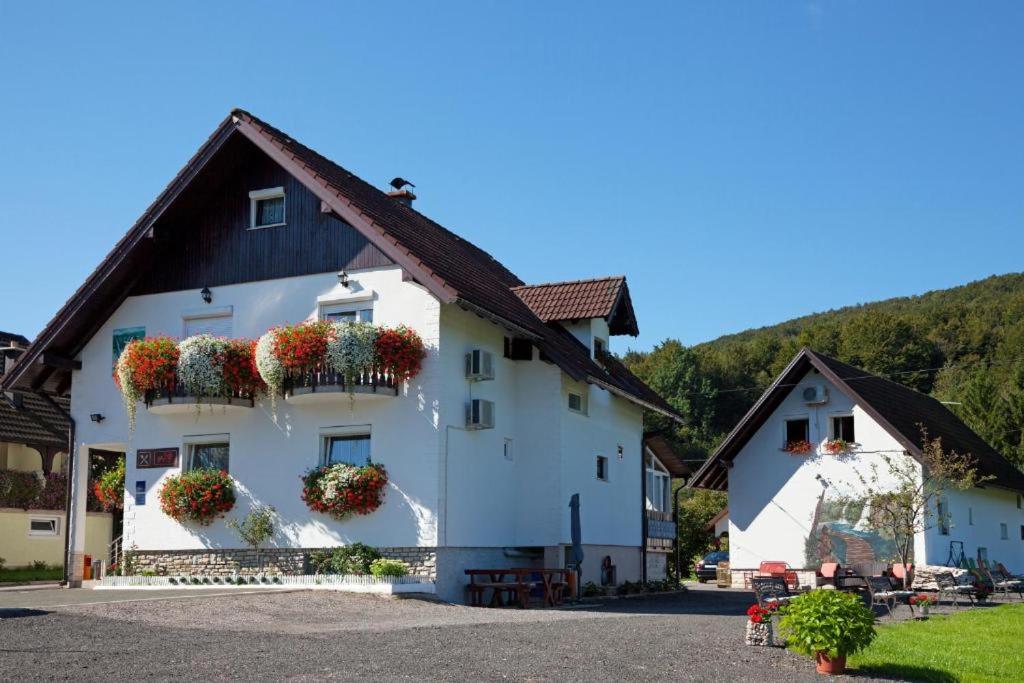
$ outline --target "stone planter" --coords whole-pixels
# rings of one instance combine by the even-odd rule
[[[748,620],[746,627],[746,635],[745,639],[746,645],[770,647],[774,646],[772,624],[770,620],[758,623]]]

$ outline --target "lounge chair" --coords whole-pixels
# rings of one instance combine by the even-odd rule
[[[789,601],[792,597],[789,592],[786,582],[782,577],[752,577],[751,583],[759,606],[763,608],[772,605],[778,606],[784,604]]]
[[[1002,592],[1008,599],[1010,593],[1016,593],[1024,601],[1024,582],[1009,576],[1004,575],[998,568],[998,563],[983,563],[981,572],[986,576],[987,580],[991,585],[993,589],[993,593]]]
[[[973,585],[961,585],[957,583],[955,578],[951,572],[940,572],[935,575],[935,580],[938,587],[938,592],[937,599],[941,600],[944,595],[950,599],[954,607],[959,607],[958,597],[967,597],[972,606],[975,601],[975,596],[977,592]]]
[[[893,610],[901,600],[908,598],[913,593],[910,591],[899,591],[894,589],[892,585],[889,577],[877,576],[865,577],[865,580],[871,600],[871,605],[883,605],[887,610],[891,619]],[[913,609],[908,600],[907,604],[913,615]]]

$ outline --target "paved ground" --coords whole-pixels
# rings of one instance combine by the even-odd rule
[[[708,680],[819,681],[810,662],[780,649],[751,648],[743,645],[744,611],[750,603],[750,594],[703,588],[678,597],[625,600],[553,610],[477,609],[414,599],[392,599],[329,592],[287,591],[268,593],[153,591],[29,591],[0,593],[0,680],[106,679],[321,680],[582,680],[595,681]]]

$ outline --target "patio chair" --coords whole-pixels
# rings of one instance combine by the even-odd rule
[[[1024,580],[1024,575],[1016,575],[1012,573],[1001,563],[995,563],[996,568],[1003,577],[1007,579],[1020,580]]]
[[[782,578],[790,587],[795,588],[798,586],[798,576],[795,572],[790,570],[788,563],[781,561],[761,561],[759,568],[759,575],[763,577],[773,577]]]
[[[913,593],[909,591],[900,591],[894,590],[889,577],[877,576],[866,577],[866,583],[870,597],[872,607],[876,605],[884,606],[887,610],[889,618],[892,618],[894,609],[900,601],[910,596]],[[907,604],[913,615],[913,609],[908,600]]]
[[[991,584],[994,593],[1001,592],[1009,599],[1009,593],[1016,593],[1024,601],[1024,582],[1015,578],[1006,576],[996,568],[995,563],[985,563],[981,572],[987,579],[987,582]]]
[[[784,604],[792,599],[785,580],[780,577],[769,576],[767,577],[752,577],[751,582],[758,605],[763,608],[772,605],[778,606]]]
[[[975,601],[976,589],[971,585],[961,585],[957,583],[955,578],[951,572],[940,572],[934,576],[938,589],[937,599],[941,600],[944,594],[950,599],[954,607],[959,608],[958,597],[963,596],[968,598],[969,602],[973,605]]]

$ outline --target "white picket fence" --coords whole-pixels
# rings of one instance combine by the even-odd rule
[[[393,577],[376,577],[368,575],[323,575],[257,576],[255,583],[246,575],[244,583],[238,585],[236,576],[111,576],[107,575],[94,588],[99,589],[239,589],[243,590],[300,588],[314,590],[331,590],[347,592],[384,594],[423,593],[434,594],[436,584],[427,577],[415,576]]]

